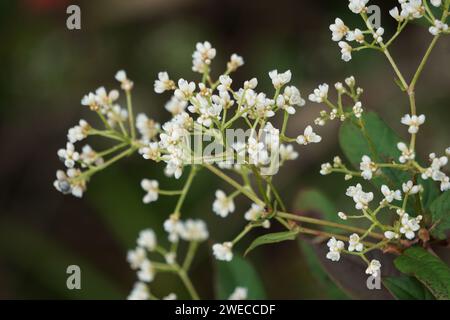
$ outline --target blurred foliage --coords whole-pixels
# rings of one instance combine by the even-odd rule
[[[363,102],[368,109],[377,110],[393,129],[399,128],[398,120],[406,111],[407,103],[398,92],[391,72],[382,57],[374,53],[356,55],[349,65],[339,60],[339,48],[330,40],[328,25],[337,16],[342,17],[347,24],[356,27],[358,19],[339,1],[299,1],[291,0],[247,2],[235,0],[223,2],[219,5],[214,1],[79,1],[82,11],[82,31],[70,31],[65,28],[65,0],[0,1],[0,23],[2,72],[0,76],[0,141],[3,156],[0,161],[0,298],[124,298],[132,286],[135,276],[125,261],[126,250],[133,247],[139,229],[160,225],[172,209],[172,199],[164,198],[154,204],[143,206],[139,180],[144,177],[159,179],[165,187],[179,186],[183,181],[163,180],[162,169],[134,157],[93,178],[85,198],[80,200],[62,196],[53,190],[54,171],[61,166],[56,156],[56,150],[65,143],[66,130],[82,117],[90,120],[89,112],[78,104],[83,94],[100,86],[116,86],[113,76],[116,70],[124,67],[135,83],[134,100],[137,109],[161,121],[168,119],[163,108],[166,98],[153,94],[153,81],[158,71],[167,70],[174,78],[190,76],[190,57],[196,41],[210,40],[219,51],[214,68],[224,67],[229,54],[236,52],[244,56],[247,65],[234,76],[236,84],[256,75],[263,89],[271,85],[266,72],[275,68],[293,70],[293,80],[304,96],[319,83],[339,81],[353,73],[365,91]],[[296,242],[290,241],[257,249],[250,256],[269,298],[342,298],[347,297],[320,274],[315,278],[310,275],[319,272],[308,248],[301,253]],[[351,206],[344,194],[348,182],[318,175],[321,162],[339,153],[335,127],[330,126],[320,131],[325,141],[300,154],[300,159],[280,172],[275,181],[288,203],[307,187],[320,189],[336,209],[344,211]],[[446,147],[443,134],[450,119],[447,106],[450,95],[445,85],[450,81],[450,70],[442,68],[439,62],[430,62],[417,92],[418,109],[427,113],[427,120],[434,125],[424,128],[418,143],[421,155]],[[223,220],[211,213],[213,191],[220,186],[209,173],[201,172],[186,202],[186,215],[205,218],[216,241],[232,238],[244,224],[242,214],[250,203],[242,201],[236,204],[241,210],[227,219],[227,228],[223,228]],[[416,53],[429,41],[427,34],[413,27],[393,51],[407,74],[418,63]],[[215,294],[212,282],[213,265],[208,244],[203,246],[193,265],[193,277],[202,297],[213,298]],[[308,104],[290,123],[289,132],[296,133],[315,118],[320,110],[314,104]],[[66,268],[70,264],[81,265],[83,279],[81,292],[68,291],[65,286]],[[172,277],[161,276],[151,287],[156,295],[167,295],[172,288],[182,286]],[[448,58],[449,44],[442,43],[437,46],[432,59],[438,61]],[[238,251],[244,251],[254,237],[260,235],[255,231],[239,246]],[[388,33],[394,25],[387,14],[382,21]],[[321,197],[310,195],[310,204],[325,204]],[[394,1],[384,1],[380,4],[385,12],[393,6]],[[166,240],[159,227],[155,228],[161,242]],[[229,295],[232,289],[227,287],[222,296]],[[331,209],[321,208],[328,215]]]

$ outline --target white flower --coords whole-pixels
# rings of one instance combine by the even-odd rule
[[[177,295],[174,293],[170,293],[170,294],[164,297],[163,296],[163,300],[177,300]]]
[[[408,132],[411,134],[414,134],[418,132],[419,128],[419,126],[423,124],[425,121],[425,115],[421,115],[419,116],[406,114],[405,116],[401,118],[401,123],[409,126]]]
[[[126,72],[124,70],[120,70],[116,73],[115,78],[115,79],[121,83],[121,88],[126,91],[128,91],[132,89],[133,87],[133,82],[127,78]]]
[[[406,19],[408,15],[407,14],[405,10],[401,10],[403,11],[400,13],[398,8],[396,7],[395,7],[389,11],[389,13],[393,18],[399,22],[400,22]]]
[[[405,194],[416,194],[422,190],[422,186],[420,185],[414,185],[412,180],[406,181],[408,182],[402,184],[402,189]]]
[[[332,173],[332,166],[328,161],[327,163],[323,163],[321,166],[320,174],[323,175],[327,175]]]
[[[355,208],[359,210],[363,210],[368,208],[368,204],[373,200],[374,196],[372,192],[367,193],[362,190],[362,188],[361,184],[357,184],[356,186],[351,186],[347,189],[346,194],[347,196],[352,197],[355,203]]]
[[[132,269],[138,269],[146,259],[146,254],[145,250],[141,247],[138,247],[134,250],[132,250],[128,251],[127,256],[127,260],[129,263]]]
[[[295,160],[298,156],[298,152],[295,151],[292,145],[288,144],[290,145],[281,144],[279,150],[280,158],[282,161],[291,160]]]
[[[148,300],[150,296],[149,294],[149,290],[146,284],[142,282],[136,282],[134,285],[132,290],[127,298],[129,300]]]
[[[90,146],[91,145],[84,145],[82,149],[82,153],[80,155],[80,159],[83,163],[82,162],[82,167],[85,167],[94,164],[97,166],[103,164],[104,162],[103,158],[98,155],[96,151],[93,150]]]
[[[410,218],[408,213],[404,213],[401,217],[401,225],[400,232],[405,235],[406,238],[410,240],[414,239],[415,235],[415,233],[414,232],[419,230],[420,229],[420,225],[419,224],[422,219],[422,216],[420,215],[414,218]]]
[[[204,73],[208,68],[211,63],[212,59],[216,56],[216,49],[211,46],[210,42],[206,41],[202,43],[200,43],[200,42],[196,44],[196,49],[192,56],[193,60],[193,64],[192,69],[195,72]]]
[[[400,141],[397,145],[397,147],[402,153],[402,154],[399,158],[400,163],[405,163],[407,162],[415,159],[415,154],[414,150],[410,149],[405,143],[401,142]]]
[[[346,38],[347,41],[355,41],[361,44],[362,43],[364,43],[364,34],[360,29],[356,28],[356,29],[352,31],[348,31]]]
[[[331,260],[334,261],[339,261],[340,259],[340,252],[344,249],[345,245],[343,241],[337,240],[333,237],[327,243],[328,248],[329,246],[329,251],[326,256],[326,258]]]
[[[113,107],[108,110],[106,114],[107,116],[107,120],[109,125],[113,127],[118,123],[120,122],[124,122],[127,118],[128,117],[128,113],[126,109],[122,108],[118,105],[114,105]]]
[[[321,136],[320,136],[313,132],[313,130],[311,126],[307,126],[304,131],[303,135],[299,135],[296,139],[296,142],[299,144],[306,145],[310,143],[318,143],[322,140]]]
[[[442,0],[430,0],[431,4],[436,7],[437,7],[441,6],[442,2]]]
[[[72,168],[74,167],[76,162],[80,159],[80,155],[79,154],[75,149],[74,145],[72,143],[68,142],[65,149],[59,149],[57,153],[58,156],[67,168]]]
[[[341,58],[346,62],[350,61],[352,58],[351,51],[352,53],[352,48],[347,42],[343,41],[339,41],[338,44],[341,49]]]
[[[163,225],[164,226],[164,230],[169,234],[168,238],[170,242],[174,243],[178,242],[181,231],[183,229],[183,225],[175,215],[171,215],[170,218],[165,221]]]
[[[54,187],[60,192],[64,194],[71,194],[76,197],[81,198],[83,193],[86,189],[86,179],[80,179],[81,171],[78,169],[70,168],[65,172],[59,169],[56,173],[56,178],[58,179],[54,181]],[[79,178],[75,181],[74,178]]]
[[[175,89],[175,85],[173,81],[169,78],[169,76],[167,72],[159,72],[158,74],[158,78],[154,83],[154,91],[159,94],[165,92],[163,91],[171,90]]]
[[[151,142],[147,144],[149,145],[143,147],[139,149],[139,153],[141,154],[143,158],[148,160],[149,159],[156,161],[158,160],[161,155],[159,145],[157,142]]]
[[[327,98],[329,88],[328,84],[324,83],[320,85],[319,86],[319,87],[313,90],[315,91],[309,95],[308,98],[309,100],[313,102],[320,103],[326,100]]]
[[[136,127],[140,133],[143,141],[148,141],[155,137],[158,133],[160,129],[160,124],[156,122],[152,119],[149,119],[145,114],[141,113],[139,113],[136,118]]]
[[[139,271],[137,273],[138,278],[140,281],[147,282],[152,282],[154,278],[155,274],[155,270],[153,264],[147,259],[146,259],[141,263]]]
[[[384,28],[380,27],[378,28],[377,28],[375,32],[374,31],[373,36],[374,40],[378,42],[379,43],[381,43],[383,40],[382,36],[384,33]]]
[[[73,127],[68,130],[68,132],[67,137],[70,143],[74,143],[78,141],[81,141],[86,138],[91,128],[90,126],[85,120],[81,119],[79,122],[79,125]]]
[[[290,82],[291,78],[291,72],[292,71],[288,70],[283,73],[278,73],[278,71],[277,70],[273,70],[269,72],[269,77],[271,78],[273,86],[276,88],[280,88],[284,85]]]
[[[335,21],[335,23],[330,25],[329,28],[331,32],[332,30],[332,40],[335,41],[339,41],[343,39],[341,38],[344,38],[349,30],[349,29],[340,18],[336,18]]]
[[[353,107],[353,112],[356,118],[361,118],[363,110],[362,105],[362,103],[358,101]]]
[[[349,0],[349,4],[348,6],[351,11],[356,14],[358,14],[366,10],[366,5],[368,2],[368,0]]]
[[[206,240],[209,236],[209,234],[205,222],[201,220],[196,220],[188,219],[183,223],[180,231],[180,235],[183,240],[188,241],[196,241],[198,242]]]
[[[371,159],[371,158],[366,155],[364,155],[360,164],[360,169],[362,172],[362,177],[367,180],[368,180],[372,179],[373,175],[377,170],[378,169],[376,165]]]
[[[384,234],[385,238],[390,239],[388,240],[397,239],[399,238],[399,235],[396,233],[392,231],[386,231]]]
[[[448,29],[448,25],[439,20],[436,19],[433,26],[429,27],[429,32],[433,35],[435,36],[443,32],[446,32]]]
[[[144,179],[141,181],[141,185],[142,189],[147,192],[145,196],[143,198],[143,202],[147,204],[155,201],[158,199],[159,185],[158,181],[154,180]]]
[[[347,220],[348,218],[348,216],[343,212],[338,212],[338,217],[343,220]]]
[[[374,260],[371,260],[369,265],[365,272],[367,274],[369,274],[375,277],[377,277],[379,272],[380,272],[381,267],[381,263],[377,260],[373,259]]]
[[[248,289],[244,287],[236,287],[235,289],[228,299],[229,300],[246,300],[248,295]]]
[[[215,194],[216,198],[214,202],[213,203],[213,211],[218,215],[224,218],[228,216],[228,214],[234,212],[235,208],[235,206],[232,198],[226,196],[226,194],[221,190],[217,190]]]
[[[230,60],[227,64],[227,69],[231,72],[236,70],[236,69],[244,64],[244,59],[240,56],[236,54],[232,54],[230,58]]]
[[[363,249],[363,245],[364,244],[360,243],[360,237],[355,233],[353,233],[349,238],[349,243],[348,250],[351,252],[356,251],[361,252]]]
[[[401,192],[400,190],[390,190],[387,185],[382,185],[381,187],[381,191],[385,198],[385,202],[386,200],[389,204],[390,203],[395,200],[399,200],[398,201],[402,199]]]
[[[405,14],[407,13],[410,18],[412,18],[416,19],[420,18],[424,15],[425,11],[425,7],[423,5],[422,0],[409,0],[409,2],[402,3],[402,7],[404,11],[405,9]]]
[[[96,90],[95,97],[97,103],[105,109],[107,109],[112,106],[115,101],[119,98],[119,92],[116,90],[112,90],[108,93],[104,87],[101,87]]]
[[[266,164],[268,160],[269,162],[269,157],[268,152],[263,142],[259,142],[259,141],[252,137],[251,136],[248,140],[248,149],[249,159],[250,163],[255,165]]]
[[[438,157],[433,153],[431,154],[430,155],[430,159],[431,163],[430,167],[425,170],[426,171],[422,173],[422,179],[427,179],[431,177],[434,181],[438,181],[441,182],[441,191],[445,191],[449,189],[450,187],[450,181],[448,176],[443,172],[440,169],[448,163],[448,159],[446,156]]]
[[[170,100],[165,104],[165,109],[171,113],[173,115],[175,115],[180,114],[184,112],[187,106],[187,102],[185,101],[180,100],[174,96],[172,96]]]
[[[213,249],[213,253],[215,257],[217,260],[226,261],[231,261],[233,257],[232,248],[233,244],[230,242],[225,242],[222,244],[214,244],[212,248]]]
[[[255,89],[258,84],[258,82],[257,78],[253,78],[249,80],[246,80],[244,83],[244,89],[253,89],[251,90]]]
[[[276,105],[290,114],[295,114],[296,110],[295,110],[294,106],[303,106],[305,105],[305,101],[301,96],[300,92],[296,87],[292,86],[286,86],[283,94],[279,94],[276,100]]]
[[[260,219],[265,212],[263,207],[257,204],[253,203],[248,211],[245,213],[244,218],[249,221],[256,221]]]
[[[196,87],[195,83],[193,82],[189,82],[183,79],[179,79],[178,82],[178,89],[176,89],[174,93],[175,97],[182,101],[188,101],[192,95]]]
[[[154,251],[156,247],[157,243],[156,236],[155,232],[151,229],[145,229],[140,232],[137,241],[138,246],[142,247],[148,250],[149,251]]]

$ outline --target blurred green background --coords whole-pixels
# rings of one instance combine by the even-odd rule
[[[365,89],[362,101],[365,109],[375,110],[405,138],[407,133],[398,121],[408,110],[407,100],[394,83],[390,67],[380,54],[368,51],[355,55],[350,63],[342,62],[337,44],[332,42],[328,26],[338,15],[351,27],[361,27],[360,20],[347,9],[348,1],[306,0],[250,1],[164,0],[94,0],[77,2],[65,0],[19,0],[0,2],[1,67],[0,82],[0,299],[125,298],[136,279],[125,260],[127,250],[133,248],[139,229],[154,227],[165,241],[160,226],[172,209],[172,199],[164,198],[152,205],[143,205],[139,183],[142,177],[159,179],[165,185],[179,185],[183,182],[164,180],[161,168],[136,157],[126,160],[97,176],[90,182],[86,196],[81,200],[59,194],[52,186],[56,170],[62,167],[55,152],[65,144],[67,130],[81,118],[93,120],[88,110],[80,105],[80,99],[86,93],[102,85],[111,88],[116,85],[113,76],[122,67],[135,82],[134,103],[136,108],[161,122],[168,118],[163,106],[169,97],[153,93],[153,83],[158,71],[167,70],[173,78],[198,79],[191,71],[191,56],[196,42],[209,40],[218,51],[213,67],[217,74],[222,71],[230,54],[236,52],[244,57],[245,65],[233,77],[236,84],[255,76],[259,79],[259,90],[271,91],[267,72],[275,68],[293,71],[293,82],[305,97],[320,83],[342,81],[346,76],[355,75],[358,84]],[[261,276],[268,297],[277,299],[344,298],[342,294],[319,279],[317,267],[308,263],[308,248],[301,248],[296,241],[261,248],[251,253],[248,258]],[[339,154],[336,122],[317,129],[323,138],[322,143],[300,150],[300,158],[283,168],[275,180],[292,211],[296,211],[295,200],[299,191],[320,188],[339,210],[351,209],[352,204],[343,196],[348,183],[339,177],[319,175],[320,164]],[[438,44],[418,86],[417,93],[418,111],[427,115],[427,122],[418,138],[419,154],[424,158],[430,151],[443,152],[450,122],[448,83],[450,79],[448,63],[450,47],[445,39]],[[225,222],[211,212],[215,188],[228,188],[203,171],[190,193],[184,211],[185,216],[200,217],[208,222],[212,241],[230,240],[246,222],[241,217],[250,204],[246,201],[237,201],[238,210]],[[408,79],[414,71],[430,39],[428,32],[418,26],[410,26],[393,48],[393,54]],[[209,245],[203,245],[193,267],[193,278],[202,297],[214,298],[213,280],[215,271]],[[317,117],[321,107],[309,102],[290,122],[289,135],[294,136]],[[79,3],[82,13],[82,30],[69,32],[66,27],[66,6]],[[82,271],[82,291],[66,289],[66,266],[78,264]],[[182,285],[174,277],[160,276],[152,286],[153,293],[163,296]],[[383,10],[382,23],[388,36],[396,26],[386,12],[395,5],[395,1],[378,1]],[[243,253],[254,233],[236,248]]]

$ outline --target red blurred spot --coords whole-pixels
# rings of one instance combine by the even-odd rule
[[[72,1],[66,0],[22,0],[23,3],[25,8],[35,13],[49,12],[58,11],[68,6],[71,2]]]

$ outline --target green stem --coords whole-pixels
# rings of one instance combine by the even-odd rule
[[[265,203],[256,196],[253,192],[248,189],[244,187],[239,183],[234,180],[212,165],[204,162],[203,166],[222,179],[234,187],[239,190],[250,199],[257,204],[258,204],[264,207]]]
[[[178,274],[183,283],[184,284],[192,299],[197,300],[199,300],[199,297],[192,283],[187,274],[184,270],[180,269],[178,269]]]
[[[197,168],[194,164],[191,168],[190,174],[189,175],[182,190],[181,194],[178,200],[174,211],[174,215],[179,218],[181,208],[191,185],[194,177],[196,173]]]
[[[354,232],[362,234],[367,230],[356,227],[341,224],[333,222],[307,217],[296,215],[284,212],[277,212],[277,215],[280,217],[296,221],[313,224],[331,227],[337,228],[351,232]],[[380,239],[384,239],[384,236],[378,233],[370,232],[369,235],[373,238]]]
[[[136,135],[134,120],[133,110],[132,105],[131,94],[129,90],[126,91],[127,105],[128,110],[129,128],[132,140],[134,140]]]
[[[198,242],[194,241],[191,241],[189,245],[189,246],[185,259],[183,263],[182,269],[187,273],[191,265],[197,249],[198,247]]]
[[[440,35],[439,34],[435,36],[434,36],[419,66],[408,88],[408,92],[414,92],[415,86],[420,76],[429,57]]]

